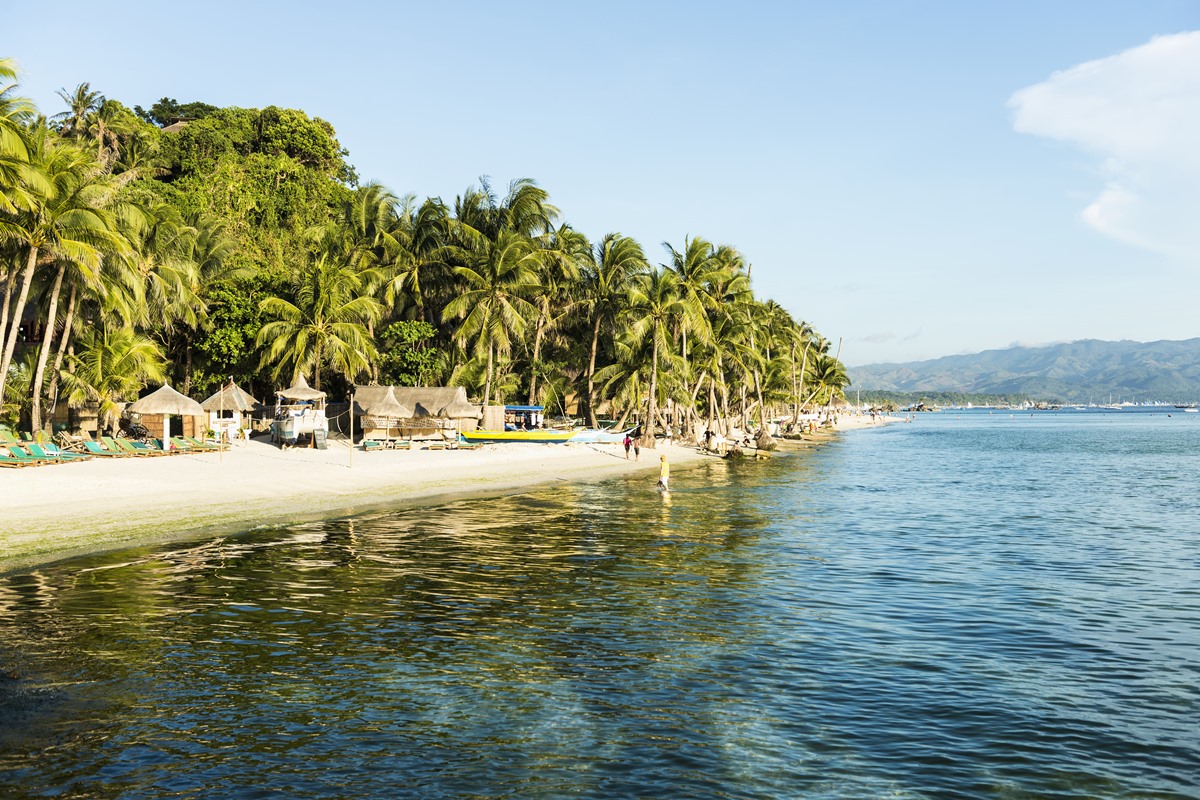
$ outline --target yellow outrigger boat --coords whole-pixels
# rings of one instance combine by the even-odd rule
[[[575,436],[576,430],[563,431],[551,429],[537,429],[535,430],[486,430],[464,431],[460,434],[465,441],[472,443],[517,442],[540,443],[565,443]]]

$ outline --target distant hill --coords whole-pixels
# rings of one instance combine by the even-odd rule
[[[1161,401],[1179,403],[1200,401],[1200,337],[1187,340],[1150,342],[1085,340],[1040,347],[1020,347],[899,364],[876,364],[848,369],[854,388],[864,391],[919,393],[950,392],[995,395],[1023,395],[1040,400],[1081,403],[1119,401]]]

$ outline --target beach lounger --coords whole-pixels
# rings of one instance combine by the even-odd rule
[[[14,459],[19,462],[28,465],[39,465],[53,463],[53,460],[46,458],[39,458],[17,445],[9,443],[0,444],[0,450],[7,450],[8,454]]]
[[[0,442],[7,443],[18,444],[19,440],[13,432],[9,430],[0,430]]]
[[[198,441],[189,441],[183,437],[172,437],[169,442],[183,452],[192,453],[216,451],[216,447],[211,447]]]
[[[52,456],[63,458],[65,460],[81,461],[91,459],[93,456],[87,453],[82,453],[72,452],[62,449],[58,445],[51,442],[47,442],[42,444],[43,449]]]
[[[6,449],[0,448],[0,467],[13,468],[17,468],[29,466],[29,464],[14,458],[10,455]]]
[[[170,454],[153,445],[142,441],[117,438],[118,444],[126,445],[136,453],[151,456],[162,456]]]
[[[217,451],[227,449],[227,447],[219,443],[203,441],[192,437],[183,436],[182,439],[198,449],[203,450]]]
[[[27,442],[22,446],[26,449],[35,457],[50,463],[66,463],[78,460],[85,460],[81,457],[77,457],[73,454],[65,454],[55,448],[55,452],[51,452],[40,444],[33,442]]]
[[[139,448],[135,443],[122,437],[108,437],[106,436],[101,439],[109,449],[129,454],[137,457],[158,456],[167,455],[161,451],[144,446]]]
[[[88,453],[92,455],[104,457],[130,457],[130,453],[116,452],[105,448],[101,443],[91,440],[84,440],[83,445]]]

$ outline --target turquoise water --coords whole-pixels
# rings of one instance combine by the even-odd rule
[[[1200,798],[1200,414],[924,414],[915,423],[850,434],[821,449],[756,464],[712,460],[674,475],[670,502],[659,500],[651,477],[587,486],[555,486],[518,497],[383,514],[80,559],[0,579],[0,665],[21,677],[0,680],[0,797],[841,798]]]

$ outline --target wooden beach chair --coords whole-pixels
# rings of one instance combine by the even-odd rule
[[[46,458],[39,458],[24,449],[20,446],[10,443],[4,443],[0,449],[6,449],[10,457],[23,464],[33,466],[54,463],[53,460]]]
[[[87,453],[95,456],[106,457],[130,457],[130,454],[111,450],[104,447],[101,443],[86,438],[82,443]]]
[[[54,448],[54,452],[50,452],[49,447],[53,447],[53,444],[47,447],[35,442],[28,442],[23,445],[34,457],[44,460],[49,463],[67,463],[80,460],[86,460],[85,457],[64,453]]]
[[[67,460],[82,461],[89,460],[94,457],[88,453],[71,452],[61,448],[57,444],[50,442],[46,442],[41,445],[49,455],[62,457]]]
[[[227,449],[228,446],[215,442],[202,441],[193,437],[182,436],[182,439],[190,444],[195,448],[199,450],[218,451]]]
[[[21,468],[29,465],[28,463],[12,457],[6,449],[0,447],[0,467],[9,468]]]
[[[167,455],[163,451],[151,448],[143,443],[119,437],[104,437],[104,442],[111,449],[115,449],[127,453],[136,457],[155,457]]]

